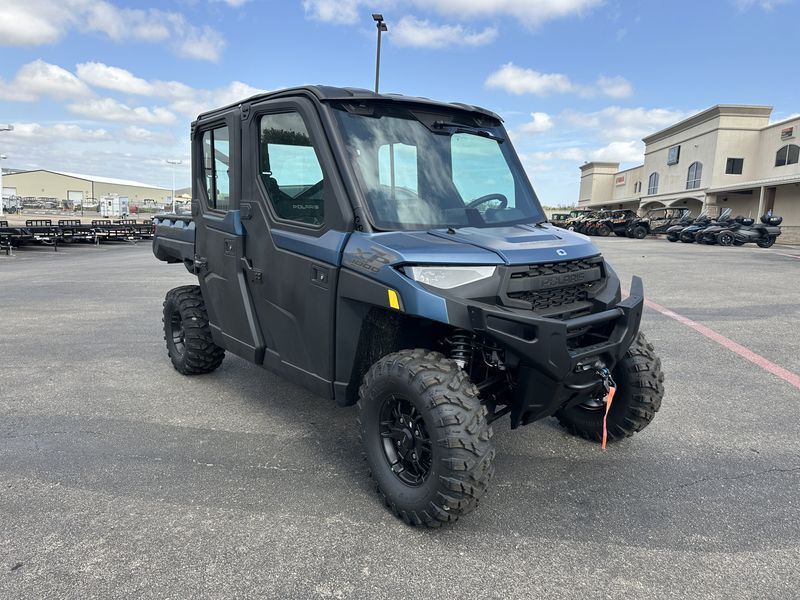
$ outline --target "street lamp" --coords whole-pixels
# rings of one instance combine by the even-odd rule
[[[2,166],[0,162],[0,217],[4,216],[3,188],[2,185]],[[5,125],[0,125],[0,132],[7,131],[14,131],[14,126],[10,124]],[[0,154],[0,161],[8,157]]]
[[[175,166],[182,164],[182,160],[172,159],[167,159],[165,162],[173,166],[172,171],[172,210],[173,214],[176,214],[175,184]]]
[[[383,15],[379,13],[373,13],[372,17],[376,23],[377,29],[377,49],[376,66],[375,89],[375,93],[378,93],[379,89],[380,66],[381,46],[381,38],[382,32],[388,31],[388,27],[384,21]]]

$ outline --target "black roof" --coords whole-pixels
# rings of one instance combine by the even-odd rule
[[[202,113],[198,116],[198,120],[214,115],[245,103],[252,103],[257,101],[306,94],[310,94],[322,101],[366,101],[399,102],[443,108],[450,110],[455,109],[470,112],[476,112],[503,121],[497,114],[482,107],[460,103],[452,103],[437,101],[422,97],[407,96],[399,94],[379,94],[367,89],[318,85],[309,85],[282,89],[255,95],[232,104]]]

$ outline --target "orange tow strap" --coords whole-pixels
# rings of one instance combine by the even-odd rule
[[[603,418],[602,435],[602,442],[601,447],[604,451],[606,449],[607,441],[607,418],[612,404],[616,389],[614,386],[609,387],[607,395],[605,399],[606,408],[605,409],[605,413]]]

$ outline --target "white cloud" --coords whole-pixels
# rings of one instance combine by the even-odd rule
[[[411,16],[404,16],[392,29],[392,35],[390,39],[395,43],[402,46],[437,48],[456,45],[477,46],[491,43],[497,37],[497,29],[493,27],[488,27],[480,31],[469,30],[460,25],[438,25],[426,20],[421,20]]]
[[[773,11],[776,7],[787,3],[787,0],[735,0],[735,3],[740,11],[745,11],[751,8],[756,7],[768,12]]]
[[[404,2],[384,0],[304,0],[303,4],[307,18],[334,23],[354,23],[371,10],[387,10],[393,6],[399,8],[403,5],[413,5],[426,10],[433,10],[447,17],[457,14],[465,18],[509,16],[519,20],[531,28],[550,20],[581,14],[594,7],[602,4],[603,0],[409,0]],[[390,32],[392,25],[389,20]]]
[[[58,66],[40,60],[36,60],[21,67],[10,82],[0,81],[0,99],[28,102],[36,101],[43,96],[59,99],[69,99],[89,97],[92,93],[89,87],[72,73]]]
[[[23,46],[53,43],[62,37],[61,22],[66,15],[57,14],[61,12],[54,6],[56,13],[42,13],[34,10],[30,3],[13,3],[7,0],[0,7],[0,44],[14,46]]]
[[[172,124],[176,118],[174,113],[167,109],[162,107],[151,108],[147,107],[130,107],[112,98],[103,98],[101,99],[93,99],[68,105],[68,109],[73,113],[97,120],[143,124]]]
[[[596,80],[595,85],[600,95],[607,96],[613,98],[624,98],[633,95],[633,87],[627,80],[620,76],[612,77],[601,76]]]
[[[136,95],[154,95],[155,89],[151,83],[141,78],[134,76],[130,71],[96,62],[80,63],[76,68],[77,76],[85,82],[93,86]]]
[[[0,45],[26,46],[53,43],[58,41],[71,31],[89,32],[104,35],[115,42],[134,41],[169,44],[179,56],[212,61],[218,60],[225,45],[224,39],[217,31],[207,26],[199,27],[190,24],[182,14],[153,8],[147,9],[122,8],[106,0],[28,0],[24,3],[5,0],[0,6]]]
[[[132,125],[124,128],[121,132],[122,139],[130,143],[137,144],[156,144],[161,145],[170,144],[174,144],[176,140],[172,135],[165,133],[152,131],[135,125]]]
[[[242,82],[234,81],[226,86],[214,89],[196,89],[177,82],[163,82],[156,83],[156,87],[163,87],[164,91],[163,95],[171,100],[170,108],[174,111],[194,118],[202,112],[236,102],[265,91],[251,86]]]
[[[497,89],[501,89],[516,95],[532,94],[539,96],[544,96],[554,93],[574,93],[586,98],[601,95],[617,98],[630,96],[633,92],[632,85],[621,76],[609,77],[601,75],[592,85],[585,85],[574,82],[565,74],[557,73],[543,73],[532,69],[520,67],[510,62],[502,66],[485,80],[486,87]]]
[[[212,0],[212,2],[218,3],[222,3],[226,4],[232,8],[239,8],[251,0]]]
[[[546,74],[530,69],[521,68],[511,63],[507,63],[488,77],[485,83],[488,87],[501,89],[517,95],[530,94],[542,96],[552,93],[566,93],[573,90],[574,86],[566,75],[554,73]]]
[[[37,123],[22,123],[16,122],[14,126],[14,130],[5,134],[9,140],[28,140],[51,143],[62,141],[75,142],[86,142],[109,141],[114,138],[106,129],[85,129],[75,124],[66,124],[62,123],[51,125],[44,125]]]
[[[77,72],[80,78],[91,85],[120,92],[145,96],[164,98],[170,111],[194,118],[202,112],[232,103],[266,91],[239,81],[234,81],[223,87],[212,89],[194,88],[178,81],[147,80],[139,77],[127,70],[97,62],[77,64]]]
[[[662,129],[688,117],[696,111],[685,111],[662,108],[647,109],[642,107],[636,108],[627,108],[616,106],[611,106],[599,111],[589,112],[564,111],[561,115],[565,122],[579,128],[595,130],[603,139],[639,139]]]
[[[360,0],[303,0],[303,6],[307,18],[327,22],[343,24],[355,23],[358,19],[361,6],[368,4]]]
[[[535,135],[550,130],[555,126],[552,118],[549,114],[542,112],[532,112],[530,121],[520,126],[515,132],[518,135]]]

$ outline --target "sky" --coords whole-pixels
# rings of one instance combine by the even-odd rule
[[[189,126],[198,113],[264,91],[305,84],[319,84],[371,88],[374,84],[376,30],[370,13],[382,11],[388,26],[382,49],[381,91],[482,105],[501,115],[543,205],[570,205],[578,200],[579,166],[589,160],[619,161],[623,169],[643,162],[642,137],[718,103],[773,105],[773,122],[800,113],[800,83],[796,78],[799,0],[374,0],[1,0],[0,5],[0,124],[13,123],[14,132],[0,132],[0,153],[7,155],[4,168],[60,170],[137,180],[170,188],[173,171],[166,158],[184,161],[175,171],[177,187],[189,186]]]

